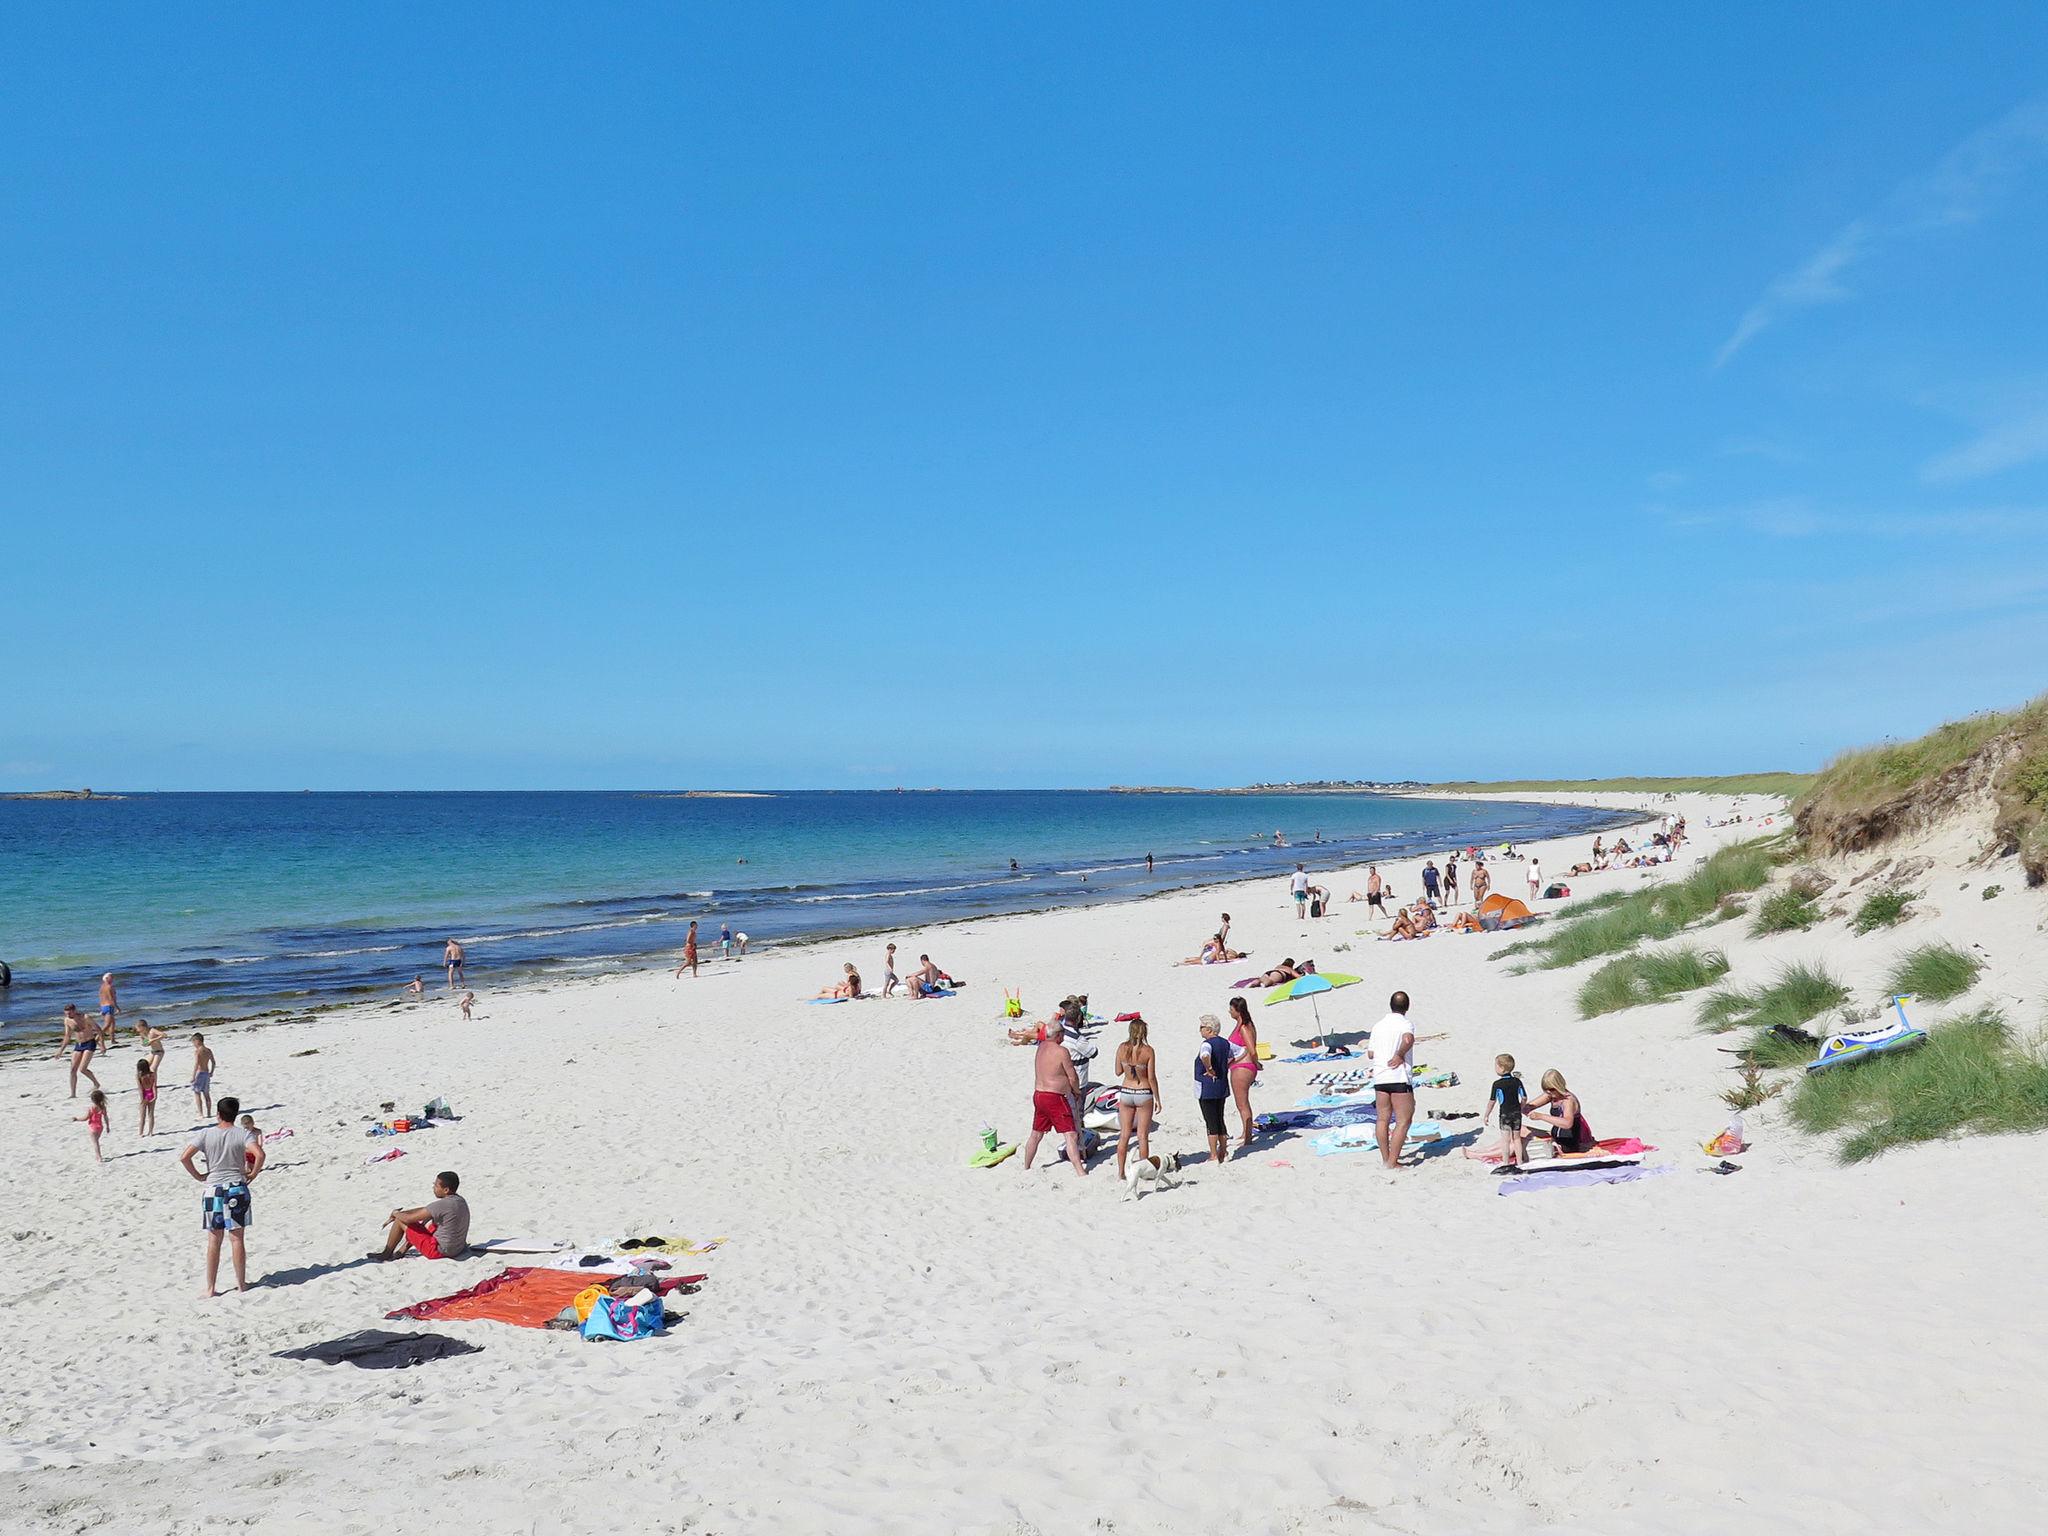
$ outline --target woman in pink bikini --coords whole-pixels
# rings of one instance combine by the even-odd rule
[[[1242,1135],[1239,1145],[1242,1150],[1249,1150],[1253,1125],[1253,1115],[1250,1096],[1252,1086],[1261,1069],[1257,1053],[1258,1035],[1247,1004],[1241,996],[1234,996],[1227,1002],[1235,1026],[1228,1037],[1232,1054],[1229,1077],[1233,1098],[1241,1119]]]

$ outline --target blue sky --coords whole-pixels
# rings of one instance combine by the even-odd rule
[[[1217,783],[1272,777],[1636,773],[1811,766],[1831,751],[2048,688],[2048,11],[1862,4],[1648,15],[1603,7],[545,7],[14,11],[0,22],[0,570],[6,659],[0,785],[134,788]]]

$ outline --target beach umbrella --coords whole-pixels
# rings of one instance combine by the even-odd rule
[[[1338,988],[1358,983],[1362,978],[1339,973],[1318,973],[1309,974],[1271,988],[1263,998],[1266,1005],[1307,997],[1311,1002],[1317,1025],[1316,1039],[1319,1044],[1323,1041],[1317,996]]]

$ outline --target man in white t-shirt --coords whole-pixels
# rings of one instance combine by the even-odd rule
[[[1298,864],[1290,883],[1291,895],[1297,906],[1297,918],[1304,918],[1306,914],[1310,881],[1306,874],[1304,865]]]
[[[1389,999],[1389,1013],[1373,1027],[1370,1046],[1374,1064],[1373,1075],[1376,1112],[1376,1140],[1385,1168],[1396,1169],[1415,1110],[1412,1076],[1413,1031],[1407,1016],[1411,1001],[1405,991],[1395,991]]]
[[[1528,860],[1526,868],[1530,900],[1536,900],[1540,894],[1542,877],[1539,859],[1532,855]]]

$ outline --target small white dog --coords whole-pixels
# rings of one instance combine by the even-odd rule
[[[1125,1177],[1127,1199],[1136,1199],[1141,1192],[1141,1186],[1149,1185],[1154,1190],[1177,1187],[1179,1183],[1180,1159],[1178,1153],[1168,1153],[1162,1156],[1134,1157],[1128,1162]]]

